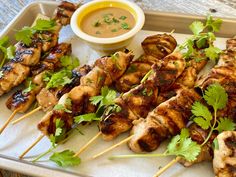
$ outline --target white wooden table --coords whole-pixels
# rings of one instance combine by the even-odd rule
[[[135,2],[139,5],[146,10],[153,10],[171,12],[183,13],[199,15],[205,15],[211,12],[214,16],[223,17],[229,17],[236,18],[236,0],[130,0]],[[0,32],[6,26],[23,7],[29,3],[35,1],[40,1],[38,0],[0,0]],[[27,177],[24,175],[16,174],[16,173],[3,170],[0,169],[0,177]],[[74,2],[78,2],[78,0],[68,0]],[[90,0],[85,0],[82,2],[87,2]]]

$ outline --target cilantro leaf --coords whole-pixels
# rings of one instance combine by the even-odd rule
[[[65,124],[64,121],[58,118],[57,118],[55,122],[55,132],[54,134],[50,134],[49,137],[49,138],[51,142],[53,147],[55,147],[57,142],[61,141],[60,140],[64,139],[66,131],[66,129],[64,127]]]
[[[209,46],[211,47],[206,48],[205,51],[206,57],[207,57],[211,60],[215,61],[219,58],[219,54],[222,52],[221,49],[218,48],[211,45]]]
[[[31,44],[33,35],[37,32],[48,31],[50,31],[55,30],[56,22],[53,20],[48,20],[38,19],[33,27],[27,27],[27,26],[18,31],[17,32],[15,35],[15,39],[22,42],[28,46]]]
[[[50,160],[54,162],[58,165],[62,167],[75,166],[80,164],[81,163],[81,159],[78,157],[73,156],[76,154],[74,152],[69,150],[66,150],[61,152],[55,152],[51,157],[50,155]]]
[[[198,35],[200,33],[204,30],[204,24],[202,22],[198,21],[194,21],[189,27],[191,31],[192,31],[194,35]]]
[[[23,93],[27,93],[33,90],[34,88],[35,90],[36,85],[32,82],[32,78],[28,78],[26,82],[27,82],[26,86],[27,84],[27,88],[23,90]]]
[[[187,129],[182,129],[180,135],[176,135],[176,136],[172,138],[171,142],[169,143],[167,147],[167,151],[166,154],[169,155],[173,155],[180,156],[184,158],[188,161],[192,161],[196,160],[196,159],[199,154],[201,150],[200,144],[199,146],[196,142],[195,142],[190,139],[192,138],[189,138],[189,134]]]
[[[218,126],[214,129],[216,130],[220,133],[224,131],[231,131],[235,130],[235,126],[236,126],[232,119],[226,118],[220,118],[218,122]]]
[[[3,75],[3,71],[0,71],[0,78],[2,78],[4,74]]]
[[[81,115],[74,117],[75,123],[80,124],[82,122],[89,122],[96,121],[100,120],[100,117],[97,117],[96,113],[90,113],[82,115]]]
[[[8,45],[9,41],[9,37],[7,36],[5,36],[1,38],[0,41],[0,46],[2,46],[6,47]]]
[[[55,20],[49,20],[39,19],[35,22],[37,23],[32,27],[33,30],[40,31],[50,31],[55,30],[56,23]]]
[[[207,104],[213,107],[216,112],[219,109],[223,109],[226,105],[228,101],[228,96],[225,90],[220,84],[216,83],[217,84],[213,84],[209,86],[208,86],[203,96],[204,99],[206,100]]]
[[[207,16],[206,26],[210,32],[211,31],[214,32],[218,32],[219,31],[222,24],[222,19],[219,19],[213,20],[213,17],[210,15]]]
[[[216,150],[220,149],[219,148],[219,143],[217,138],[216,137],[213,141],[213,148]]]
[[[28,27],[24,27],[15,34],[15,37],[17,41],[21,41],[28,46],[29,45],[31,44],[33,35],[32,30]]]
[[[65,105],[61,104],[56,104],[58,105],[55,105],[53,109],[56,110],[63,110],[63,111],[68,113],[72,113],[72,111],[66,108]]]
[[[71,70],[79,66],[80,64],[80,62],[78,58],[73,56],[64,56],[60,58],[61,65],[69,70]]]
[[[191,112],[192,112],[194,116],[197,116],[194,118],[194,122],[198,124],[201,127],[206,130],[207,129],[210,127],[211,123],[212,117],[211,113],[206,106],[203,105],[199,102],[195,102],[192,106],[192,108]]]
[[[7,51],[7,58],[12,59],[14,58],[15,54],[16,47],[11,45],[11,46],[8,47],[6,53]]]
[[[117,94],[115,90],[110,89],[106,86],[102,87],[101,91],[101,95],[92,97],[90,99],[91,103],[95,105],[98,105],[98,110],[102,107],[114,104],[114,99],[116,98]]]
[[[9,46],[8,48],[9,42],[9,38],[6,36],[4,36],[4,37],[0,39],[0,53],[1,53],[0,57],[2,61],[1,60],[0,67],[2,67],[3,66],[6,60],[6,59],[10,59],[14,58],[14,54],[15,50],[13,46]]]
[[[44,81],[48,81],[48,82],[46,86],[47,89],[52,88],[56,88],[60,86],[65,86],[67,84],[71,83],[72,79],[71,78],[72,74],[70,70],[66,69],[62,69],[62,70],[52,74],[47,74],[44,76]],[[51,75],[51,77],[49,76]]]

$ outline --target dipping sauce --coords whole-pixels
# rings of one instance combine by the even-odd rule
[[[96,37],[107,38],[118,36],[128,32],[129,31],[135,26],[135,20],[133,16],[130,12],[126,10],[121,8],[112,7],[108,7],[106,8],[102,8],[89,13],[82,19],[81,26],[80,26],[82,30],[83,31],[88,34]]]

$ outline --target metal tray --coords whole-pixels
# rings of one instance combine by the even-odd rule
[[[192,21],[197,20],[204,20],[204,17],[198,16],[193,16],[181,14],[145,11],[146,19],[145,24],[142,30],[155,31],[171,32],[174,28],[176,33],[189,34],[190,32],[188,26]],[[22,160],[17,159],[17,155],[3,155],[1,148],[3,141],[0,141],[0,167],[6,169],[34,176],[53,176],[62,177],[69,176],[67,177],[80,176],[87,176],[78,173],[79,171],[75,172],[45,165],[39,164],[35,164]],[[14,37],[15,30],[27,25],[31,25],[35,19],[38,13],[43,14],[47,16],[51,16],[58,4],[58,2],[39,1],[30,4],[21,10],[21,12],[7,25],[5,29],[1,32],[0,37],[6,35],[10,37],[11,42],[15,42]],[[236,19],[223,19],[223,25],[221,31],[217,35],[217,36],[225,38],[233,36],[236,28]],[[16,133],[16,135],[21,132],[13,130],[15,131],[10,133]],[[166,164],[170,160],[168,159],[162,163]],[[123,170],[123,175],[117,175],[120,176],[126,176]],[[174,169],[179,169],[182,167],[178,166]],[[178,170],[177,176],[181,176]],[[169,176],[173,176],[174,173],[172,172]],[[5,116],[3,112],[0,117]],[[145,168],[142,172],[145,174]],[[1,97],[0,100],[6,98]],[[3,109],[6,110],[5,106]],[[156,170],[158,169],[156,166]],[[201,170],[201,166],[199,170]]]

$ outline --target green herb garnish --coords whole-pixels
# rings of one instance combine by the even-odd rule
[[[95,27],[99,27],[101,24],[99,20],[97,21],[92,25]]]
[[[0,39],[0,51],[2,54],[2,58],[1,58],[2,60],[0,64],[0,68],[2,67],[7,59],[13,59],[15,55],[15,48],[16,50],[15,46],[9,45],[9,38],[6,36]]]
[[[50,160],[54,162],[58,165],[62,167],[75,166],[79,165],[81,163],[81,159],[79,157],[75,157],[75,153],[73,151],[67,150],[65,150],[61,152],[55,152],[51,157],[50,155]]]
[[[213,108],[213,116],[207,107],[201,103],[199,102],[195,102],[192,107],[192,112],[194,116],[194,117],[193,121],[203,129],[206,130],[210,129],[208,136],[202,144],[203,145],[207,143],[213,132],[214,131],[222,132],[223,131],[230,130],[234,130],[235,128],[235,124],[231,119],[225,118],[221,118],[217,119],[217,111],[221,109],[225,108],[226,105],[228,101],[228,96],[225,90],[220,84],[216,83],[209,86],[204,93],[203,97],[207,104]]]
[[[128,17],[125,16],[121,16],[120,18],[119,16],[119,19],[124,20]]]
[[[128,24],[124,22],[124,23],[121,24],[121,28],[127,30],[129,29],[129,25]]]
[[[189,38],[185,43],[179,46],[179,50],[184,50],[184,58],[188,60],[189,59],[193,58],[197,61],[201,61],[201,60],[209,58],[210,60],[217,61],[221,52],[221,50],[213,45],[213,43],[216,39],[214,32],[215,32],[219,31],[222,21],[223,20],[219,19],[213,20],[212,16],[207,16],[207,20],[205,24],[201,23],[203,22],[197,21],[193,22],[189,27],[192,32],[193,32],[194,36]]]
[[[111,32],[117,32],[119,30],[116,29],[112,29]]]
[[[52,31],[55,30],[56,24],[57,23],[53,20],[48,20],[38,19],[36,22],[35,26],[31,27],[25,27],[18,31],[15,35],[16,40],[18,41],[22,41],[25,45],[29,46],[31,44],[33,35],[38,32],[48,31]]]

